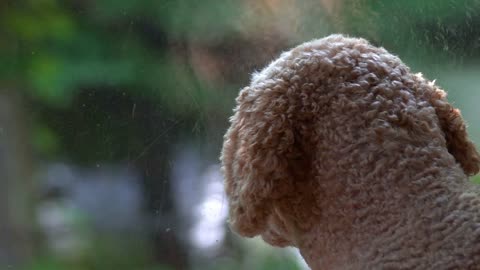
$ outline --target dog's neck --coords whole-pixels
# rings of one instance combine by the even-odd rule
[[[309,230],[295,230],[295,243],[312,270],[329,269],[378,269],[379,265],[384,268],[390,265],[393,269],[448,269],[448,263],[456,262],[455,267],[461,262],[466,264],[464,269],[480,264],[480,203],[477,191],[451,156],[447,153],[440,154],[429,162],[422,163],[420,156],[410,159],[413,163],[397,164],[396,168],[375,168],[380,174],[355,171],[355,176],[339,173],[348,184],[337,194],[325,194],[325,203],[321,206],[322,210]],[[361,183],[358,181],[359,173],[363,173]],[[393,165],[386,162],[385,166]],[[382,170],[386,175],[381,175]]]

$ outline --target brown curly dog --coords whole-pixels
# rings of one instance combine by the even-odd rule
[[[254,74],[250,85],[240,92],[230,127],[225,136],[221,158],[230,210],[230,224],[233,230],[246,237],[261,235],[266,242],[275,246],[296,246],[312,269],[480,269],[480,199],[478,188],[469,182],[468,176],[479,172],[479,156],[467,135],[465,124],[458,109],[453,108],[447,101],[445,92],[419,74],[413,74],[400,59],[381,48],[374,47],[365,40],[337,35],[305,43],[285,53],[259,73]]]

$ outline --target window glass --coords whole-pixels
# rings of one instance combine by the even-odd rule
[[[252,73],[260,70],[284,51],[303,42],[337,33],[366,38],[374,45],[383,47],[399,57],[416,72],[421,72],[448,92],[450,101],[462,110],[472,139],[480,144],[480,105],[480,1],[439,1],[308,0],[300,1],[270,0],[139,1],[20,0],[0,2],[0,269],[45,270],[76,269],[80,270],[127,269],[163,270],[172,269],[308,269],[296,250],[272,248],[259,238],[245,239],[231,232],[227,224],[228,208],[219,161],[222,142],[239,90],[248,84]]]

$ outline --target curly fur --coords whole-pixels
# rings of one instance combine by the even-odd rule
[[[448,103],[445,92],[419,74],[413,74],[400,59],[381,48],[374,47],[365,40],[337,35],[305,43],[283,54],[262,71],[253,75],[251,83],[240,92],[230,127],[225,136],[221,158],[230,210],[230,226],[241,235],[249,237],[261,235],[266,242],[276,246],[297,246],[311,269],[480,269],[480,199],[477,188],[469,182],[468,176],[479,172],[479,156],[467,135],[465,124],[459,112]]]

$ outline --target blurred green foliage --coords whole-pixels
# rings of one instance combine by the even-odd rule
[[[120,87],[138,94],[149,95],[181,114],[185,111],[190,111],[188,105],[190,101],[181,100],[190,96],[202,105],[208,105],[208,102],[217,100],[218,95],[210,96],[191,73],[189,66],[185,63],[175,62],[165,49],[167,40],[148,40],[152,35],[162,39],[178,35],[181,27],[175,18],[184,18],[178,14],[184,13],[187,18],[193,10],[184,10],[182,5],[163,9],[164,3],[153,4],[152,8],[142,2],[138,4],[128,4],[129,1],[103,1],[97,5],[76,8],[57,1],[20,1],[6,5],[1,11],[2,32],[8,38],[0,51],[5,62],[0,78],[6,81],[13,80],[20,83],[22,88],[30,90],[28,94],[51,106],[67,106],[76,92],[85,87]],[[150,13],[156,10],[164,25],[170,27],[154,28],[161,22],[144,16],[144,11]],[[137,27],[146,27],[138,24],[151,24],[152,33],[138,31]]]
[[[367,36],[372,40],[400,54],[401,57],[417,67],[428,67],[427,71],[436,66],[457,65],[474,60],[478,61],[480,54],[480,42],[479,38],[480,34],[480,0],[455,0],[421,1],[410,0],[400,1],[388,1],[362,0],[344,9],[347,31],[355,35]]]
[[[447,66],[457,67],[468,62],[478,62],[480,55],[480,0],[404,1],[340,1],[339,12],[330,15],[319,1],[305,0],[294,4],[265,2],[270,11],[258,12],[259,7],[252,3],[232,0],[182,1],[88,1],[24,0],[3,2],[0,6],[0,34],[3,38],[0,44],[0,79],[4,85],[23,91],[26,97],[42,109],[34,108],[38,128],[33,136],[35,145],[41,153],[48,155],[63,153],[75,159],[77,152],[69,148],[62,134],[66,127],[53,125],[51,115],[43,112],[62,114],[77,110],[72,104],[81,91],[96,89],[121,92],[130,97],[148,99],[163,111],[164,115],[194,124],[196,118],[216,112],[225,117],[231,109],[238,84],[227,80],[222,84],[208,83],[194,73],[190,60],[189,43],[208,47],[267,34],[258,32],[277,27],[274,23],[285,23],[274,13],[290,18],[295,27],[277,38],[291,44],[337,31],[365,37],[399,54],[416,70],[422,70],[432,77]],[[103,137],[115,138],[118,130],[103,130]],[[95,157],[107,160],[114,156],[104,155]],[[89,154],[79,151],[82,161]],[[85,140],[95,142],[94,135]],[[98,124],[92,121],[89,126]]]
[[[183,47],[189,38],[205,38],[209,35],[227,35],[232,27],[218,21],[217,11],[227,17],[236,14],[233,1],[218,5],[197,2],[193,5],[183,1],[161,1],[148,3],[140,1],[108,1],[90,2],[76,1],[34,0],[7,2],[0,5],[0,34],[4,38],[0,45],[0,80],[4,85],[23,92],[33,112],[35,125],[32,136],[34,147],[44,156],[62,156],[76,160],[93,162],[113,160],[129,154],[122,150],[129,149],[139,155],[145,145],[135,145],[136,138],[150,136],[142,133],[140,123],[136,133],[125,136],[120,134],[136,132],[128,127],[128,119],[116,118],[124,124],[114,127],[110,124],[116,117],[112,112],[118,101],[117,94],[111,104],[102,104],[85,123],[87,129],[78,130],[75,123],[66,126],[78,112],[78,105],[88,109],[95,105],[95,99],[88,104],[74,104],[79,94],[85,91],[117,92],[131,100],[127,111],[133,115],[132,109],[137,99],[146,100],[162,113],[161,117],[193,122],[210,111],[224,113],[231,109],[234,91],[225,91],[206,84],[194,74],[185,53],[180,50],[177,55],[173,46]],[[86,135],[80,140],[92,146],[80,149],[70,142],[75,136],[66,136],[69,132]],[[105,143],[110,146],[104,154],[94,154]],[[109,118],[99,122],[96,113],[107,114]],[[98,127],[100,134],[91,131],[91,127]],[[187,26],[196,26],[197,30]],[[209,18],[204,23],[202,18]],[[216,24],[216,29],[209,29]],[[123,147],[127,143],[131,147]]]

